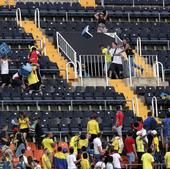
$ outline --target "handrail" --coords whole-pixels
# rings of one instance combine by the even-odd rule
[[[59,53],[59,49],[61,49],[63,53],[67,56],[68,59],[76,65],[77,63],[77,53],[73,48],[66,40],[59,32],[56,32],[56,39],[58,51]],[[63,39],[61,40],[65,43],[61,45],[63,45],[62,47],[60,44],[60,39]],[[70,49],[72,53],[72,56],[70,55],[68,49]]]
[[[137,96],[134,96],[132,99],[132,108],[134,112],[135,115],[138,116],[139,116],[139,109],[138,100]]]
[[[80,84],[82,86],[83,86],[83,82],[82,71],[82,66],[80,61],[77,61],[79,70]]]
[[[16,21],[18,26],[22,27],[22,23],[21,10],[22,9],[18,8],[16,10]]]
[[[105,64],[105,68],[104,66],[105,72],[105,76],[106,82],[106,86],[108,86],[108,69],[107,65],[106,56],[104,56]]]
[[[161,66],[161,78],[164,83],[165,80],[164,67],[162,63],[160,62],[156,62],[155,65],[155,67],[154,67],[157,79],[157,85],[160,86],[160,74],[159,69],[160,67],[158,66]]]
[[[154,118],[156,114],[156,119],[158,116],[158,109],[157,98],[154,96],[152,99],[152,108],[153,116]]]
[[[66,79],[68,84],[69,80],[69,65],[73,64],[71,65],[73,65],[75,78],[77,78],[77,67],[74,62],[70,62],[72,61],[66,63]]]
[[[36,7],[34,14],[34,21],[36,25],[36,27],[40,28],[40,10],[37,8]]]
[[[139,36],[137,39],[137,53],[141,56],[142,56],[142,52],[141,39]]]
[[[133,86],[132,75],[132,67],[130,59],[131,56],[129,54],[128,58],[129,72],[129,83],[131,87]]]

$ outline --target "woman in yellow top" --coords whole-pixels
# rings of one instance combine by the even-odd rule
[[[42,165],[43,169],[51,169],[52,167],[51,156],[49,151],[47,150],[49,149],[44,149],[44,153],[42,157]]]
[[[83,157],[80,162],[81,169],[90,169],[90,164],[88,158],[88,154],[84,152],[83,155]]]
[[[81,147],[86,147],[87,149],[88,145],[88,139],[86,138],[86,134],[85,133],[81,133],[80,138],[78,141],[78,148],[77,146],[78,150],[78,152],[83,148]]]

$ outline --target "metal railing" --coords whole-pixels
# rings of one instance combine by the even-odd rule
[[[132,99],[132,109],[134,110],[134,114],[137,116],[141,115],[139,113],[139,107],[138,100],[137,96],[134,96]]]
[[[139,36],[137,39],[137,53],[141,56],[142,56],[142,52],[141,39]]]
[[[106,59],[107,58],[103,55],[79,55],[79,60],[81,72],[81,76],[80,76],[82,84],[81,82],[82,85],[83,83],[83,78],[90,78],[88,77],[97,78],[105,78],[105,86],[108,86],[108,72],[107,74],[108,69]]]
[[[36,7],[34,14],[34,21],[36,25],[36,27],[40,28],[40,10],[37,8]]]
[[[22,19],[21,10],[22,9],[18,8],[16,10],[16,21],[18,26],[22,27]]]
[[[153,117],[156,117],[157,119],[158,115],[158,107],[157,98],[154,96],[152,99],[152,109]]]
[[[69,80],[69,65],[72,65],[74,69],[74,75],[76,80],[77,76],[77,65],[73,62],[69,61],[71,62],[67,62],[66,65],[66,79],[68,84]]]
[[[164,75],[165,71],[164,73],[164,67],[162,63],[160,62],[156,62],[154,66],[154,72],[156,76],[157,80],[157,85],[160,86],[160,82],[162,81],[163,83],[165,80],[165,73]],[[160,74],[160,68],[161,70],[161,77]]]
[[[56,40],[57,44],[58,52],[60,52],[60,50],[64,53],[67,58],[76,65],[77,63],[77,54],[76,52],[66,40],[59,32],[56,32]]]
[[[115,41],[118,45],[122,45],[122,39],[118,36],[116,32],[112,33],[104,33],[107,35],[115,39]]]

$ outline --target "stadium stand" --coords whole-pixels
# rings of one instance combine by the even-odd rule
[[[122,154],[115,165],[114,160],[111,166],[116,167],[120,162],[122,168],[140,168],[142,164],[144,169],[145,157],[147,150],[151,159],[150,163],[154,162],[155,167],[168,167],[167,158],[169,135],[167,128],[169,124],[169,111],[170,90],[168,82],[170,76],[169,69],[169,9],[167,0],[139,0],[135,1],[129,0],[106,0],[104,5],[98,0],[94,1],[66,2],[26,2],[22,1],[16,2],[9,0],[9,1],[0,1],[0,42],[5,42],[11,49],[9,64],[9,73],[11,78],[25,64],[30,61],[28,57],[35,45],[36,50],[41,49],[41,55],[38,61],[38,71],[32,68],[32,72],[37,75],[40,71],[41,78],[37,76],[38,80],[42,83],[40,89],[32,92],[26,82],[29,78],[23,78],[24,88],[22,85],[15,87],[12,84],[0,87],[0,126],[2,129],[0,135],[0,149],[2,166],[10,169],[10,165],[14,165],[14,168],[19,168],[22,163],[22,151],[18,159],[18,146],[14,140],[20,140],[18,135],[21,134],[21,144],[24,144],[25,150],[24,156],[31,157],[32,161],[27,163],[23,162],[25,166],[37,169],[37,159],[44,169],[44,157],[50,168],[59,168],[56,161],[62,165],[65,161],[69,165],[69,158],[73,158],[72,154],[68,155],[69,149],[72,146],[79,162],[76,162],[77,168],[83,169],[83,163],[92,165],[86,169],[95,168],[99,159],[99,155],[105,158],[106,167],[109,163],[108,155],[112,156]],[[129,74],[121,79],[110,79],[107,72],[106,59],[101,53],[100,45],[104,44],[105,48],[115,41],[122,47],[122,39],[128,38],[130,44],[134,49],[134,60],[141,68],[132,71],[133,67],[130,61],[130,55],[125,61],[128,70],[124,70],[124,74]],[[96,33],[98,27],[94,14],[108,10],[109,16],[106,26],[110,34],[102,34]],[[82,36],[81,32],[88,24],[94,38],[86,39]],[[22,18],[16,18],[16,11],[19,7]],[[8,139],[5,127],[7,124],[9,128],[8,131],[12,139]],[[88,143],[84,150],[84,145],[86,145],[86,135],[83,139],[83,133],[87,134]],[[88,151],[88,159],[84,159],[84,151]],[[132,154],[138,158],[131,159],[127,157]],[[8,154],[4,152],[4,145],[9,150]],[[50,153],[53,157],[55,162],[50,161]],[[95,149],[96,144],[99,144],[100,150]],[[128,146],[133,150],[128,153]],[[8,148],[8,141],[12,142]],[[63,153],[60,152],[60,145],[62,148]],[[93,141],[94,148],[90,145]],[[79,147],[82,140],[82,148]],[[139,151],[139,143],[142,147]],[[148,147],[152,148],[153,154],[151,151]],[[12,150],[14,155],[10,156]],[[67,169],[64,166],[60,169]],[[7,139],[6,142],[1,138]],[[122,162],[119,160],[122,156]],[[3,75],[1,80],[3,83]],[[91,84],[95,81],[95,85]],[[90,124],[92,127],[90,131]],[[22,114],[23,111],[26,115]]]

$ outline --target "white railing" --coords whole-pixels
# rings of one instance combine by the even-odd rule
[[[36,27],[40,28],[40,10],[37,8],[36,7],[34,14],[34,21],[36,25]]]
[[[154,72],[157,78],[157,85],[160,86],[160,81],[164,82],[165,80],[165,76],[164,72],[165,74],[163,64],[160,62],[156,62],[154,66]],[[160,75],[160,69],[161,71],[161,78]]]
[[[79,62],[81,69],[81,76],[80,76],[82,83],[80,84],[83,84],[83,78],[89,78],[87,77],[98,78],[105,78],[105,86],[108,86],[108,72],[107,74],[108,69],[106,59],[107,58],[103,55],[79,55]]]
[[[134,96],[132,99],[132,108],[134,112],[135,115],[138,116],[139,116],[139,109],[138,100],[137,96]]]
[[[154,96],[152,99],[152,109],[153,117],[156,117],[157,119],[158,115],[158,109],[157,98]]]
[[[74,75],[76,79],[77,77],[77,65],[73,62],[69,61],[71,62],[67,62],[66,65],[66,79],[68,84],[69,80],[69,64],[71,66],[72,65],[74,69]]]
[[[139,36],[137,39],[137,53],[141,56],[142,56],[142,52],[141,39]]]
[[[60,50],[65,54],[68,59],[76,65],[77,63],[77,54],[76,52],[66,40],[59,32],[56,32],[56,37],[58,52],[60,52]]]
[[[121,44],[122,46],[122,39],[118,36],[116,32],[112,33],[104,33],[107,35],[115,39],[115,42],[120,45]]]
[[[18,8],[16,10],[16,21],[18,26],[22,27],[22,21],[21,10],[22,9]]]

